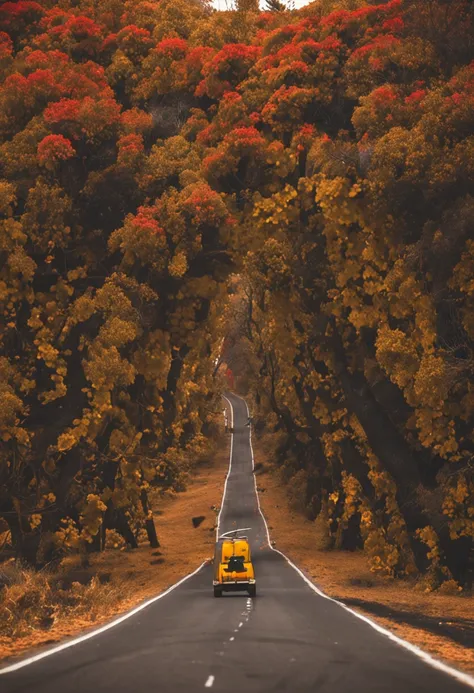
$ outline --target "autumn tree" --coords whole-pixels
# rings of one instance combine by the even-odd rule
[[[8,522],[16,555],[35,564],[65,550],[94,548],[103,544],[104,529],[115,528],[135,547],[138,528],[145,526],[151,545],[159,543],[147,496],[151,484],[182,488],[187,461],[204,449],[204,437],[217,411],[211,365],[219,340],[219,308],[230,263],[231,221],[225,202],[195,173],[200,167],[191,161],[174,173],[170,159],[163,161],[164,187],[157,189],[152,176],[158,152],[154,116],[131,101],[136,78],[126,85],[118,74],[118,57],[145,78],[147,57],[156,44],[154,29],[111,16],[101,4],[55,8],[35,3],[3,4],[1,25],[12,33],[3,38],[6,77],[0,93],[2,137],[1,308],[2,434],[0,515]],[[123,12],[123,3],[108,3],[111,13]],[[196,17],[205,11],[196,4]]]
[[[473,214],[473,4],[464,0],[406,1],[318,0],[297,11],[272,2],[263,13],[252,2],[218,13],[205,2],[106,0],[52,3],[23,1],[0,6],[0,281],[1,517],[8,522],[17,554],[33,562],[72,548],[99,547],[105,528],[117,528],[132,546],[141,527],[158,543],[147,495],[152,484],[182,487],[187,461],[201,450],[220,396],[215,363],[227,364],[228,384],[245,382],[262,416],[280,437],[279,461],[290,491],[311,518],[322,517],[335,547],[364,547],[373,570],[389,575],[423,574],[428,586],[468,584],[472,580],[473,504]]]

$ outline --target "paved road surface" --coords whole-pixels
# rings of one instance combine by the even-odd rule
[[[257,579],[257,598],[251,601],[245,593],[224,595],[222,599],[214,599],[212,591],[212,568],[207,566],[168,595],[106,632],[14,672],[0,676],[0,691],[10,693],[191,693],[209,689],[221,693],[464,693],[468,687],[430,666],[336,604],[316,594],[282,556],[268,548],[264,523],[257,506],[253,476],[246,407],[242,399],[230,395],[234,410],[233,458],[220,525],[221,533],[236,527],[250,527]]]

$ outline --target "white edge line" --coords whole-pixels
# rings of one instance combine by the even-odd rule
[[[221,516],[225,502],[228,481],[232,468],[233,448],[234,432],[233,434],[234,413],[232,404],[228,398],[223,395],[223,399],[227,401],[230,407],[231,417],[231,435],[230,454],[229,465],[227,475],[225,480],[223,494],[220,508],[217,520],[216,533],[216,542],[219,537],[220,524]]]
[[[442,662],[415,645],[399,637],[389,630],[362,614],[352,609],[342,602],[331,597],[326,594],[321,590],[283,553],[272,546],[267,521],[261,509],[255,474],[253,474],[258,509],[263,519],[266,530],[268,545],[271,550],[281,555],[287,562],[302,578],[311,589],[323,598],[335,603],[354,616],[368,624],[376,631],[423,660],[427,664],[436,669],[454,678],[464,684],[474,689],[474,677],[466,673],[456,669]],[[249,427],[249,440],[252,462],[252,472],[255,468],[254,455],[251,434],[251,427]],[[233,394],[244,402],[249,416],[249,411],[247,403],[245,399],[233,393]],[[233,410],[232,405],[228,399],[231,406],[233,419]]]
[[[0,669],[0,675],[13,672],[33,663],[92,638],[118,625],[158,600],[164,597],[184,582],[195,575],[206,565],[207,561],[204,561],[198,568],[158,595],[150,599],[114,620],[90,632],[45,651],[37,654],[8,666]]]

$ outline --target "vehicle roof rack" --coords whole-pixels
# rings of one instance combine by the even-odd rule
[[[242,532],[252,530],[250,529],[252,528],[248,527],[247,528],[243,528],[232,530],[222,534],[219,536],[219,540],[222,539],[229,537],[229,535],[234,535],[239,532]],[[240,537],[243,538],[248,538],[246,537]],[[235,538],[237,537],[232,537]]]

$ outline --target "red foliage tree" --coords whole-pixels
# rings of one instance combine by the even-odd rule
[[[58,163],[58,162],[67,160],[75,156],[76,152],[70,140],[60,135],[48,135],[39,143],[37,152],[38,154],[38,160],[40,164],[46,167],[51,167]]]
[[[131,223],[133,228],[136,232],[138,234],[142,233],[156,235],[164,235],[164,230],[155,217],[157,215],[158,211],[156,207],[152,207],[140,206]]]
[[[198,86],[195,93],[199,96],[207,95],[213,98],[219,98],[227,91],[233,90],[234,87],[246,77],[252,65],[254,65],[261,52],[261,48],[257,46],[250,46],[243,44],[227,44],[203,67],[204,78]]]
[[[227,214],[225,206],[220,195],[213,190],[210,186],[205,183],[201,183],[194,186],[191,192],[184,202],[183,207],[189,214],[194,225],[199,226],[204,224],[209,225],[218,225]]]
[[[118,158],[117,160],[120,165],[127,167],[134,167],[139,162],[140,158],[144,151],[143,137],[138,134],[129,134],[121,137],[117,142],[118,148]]]
[[[136,108],[135,108],[122,112],[120,119],[121,128],[126,134],[133,133],[147,133],[153,126],[153,121],[152,116],[144,111]]]
[[[163,56],[169,59],[177,60],[185,56],[187,49],[187,41],[180,38],[167,38],[158,43],[153,51],[159,56]]]
[[[118,33],[109,35],[104,41],[102,45],[102,49],[106,50],[111,48],[118,49],[125,55],[132,60],[137,60],[145,56],[153,45],[153,41],[150,32],[146,29],[140,28],[132,24],[121,29]]]
[[[0,28],[8,32],[12,37],[16,37],[27,31],[27,29],[38,22],[45,12],[45,10],[39,3],[29,0],[20,0],[17,2],[6,2],[0,6]]]
[[[83,99],[62,99],[58,102],[50,105],[44,112],[44,118],[47,123],[54,125],[65,134],[73,139],[85,138],[91,140],[118,124],[120,120],[120,105],[110,98],[96,100],[87,96]]]
[[[1,31],[0,34],[0,61],[6,60],[4,59],[11,57],[13,50],[13,43],[9,35],[5,32]]]

